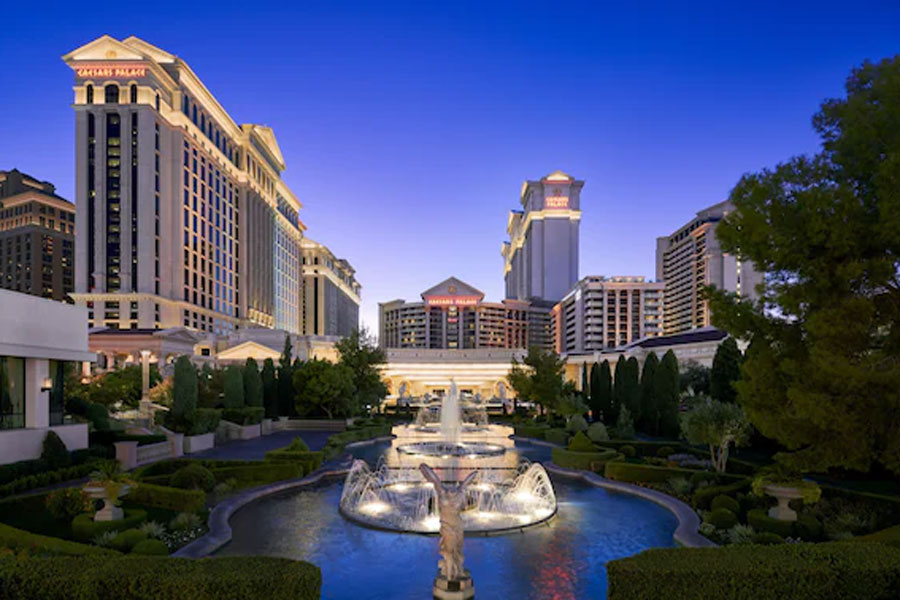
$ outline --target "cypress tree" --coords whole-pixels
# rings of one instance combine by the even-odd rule
[[[679,370],[677,360],[672,350],[668,350],[656,370],[654,382],[654,393],[656,405],[656,429],[659,435],[675,438],[679,437],[680,429],[678,420],[679,404]]]
[[[595,364],[592,378],[596,372],[596,383],[592,383],[592,392],[596,389],[596,393],[599,398],[599,404],[603,413],[603,422],[610,426],[616,423],[620,409],[620,405],[616,403],[613,395],[612,382],[612,376],[609,361],[605,360],[599,366]]]
[[[278,408],[279,416],[290,416],[294,410],[293,408],[295,399],[295,395],[293,381],[293,375],[294,371],[291,365],[289,364],[282,364],[277,370],[277,386]]]
[[[613,403],[617,406],[629,406],[630,411],[633,408],[628,404],[627,389],[627,374],[628,369],[627,362],[624,355],[620,355],[615,368],[615,376],[613,382]]]
[[[710,374],[710,394],[712,398],[721,402],[732,403],[736,402],[737,392],[732,384],[741,378],[740,368],[743,357],[734,338],[729,336],[717,347]]]
[[[587,404],[589,403],[590,395],[589,373],[590,369],[590,365],[586,362],[582,364],[581,381],[581,392],[582,400]]]
[[[241,368],[237,366],[230,366],[225,369],[224,392],[224,405],[226,409],[234,409],[245,407],[243,374]]]
[[[641,406],[639,376],[640,370],[638,361],[634,356],[627,360],[625,371],[625,405],[629,407],[632,417],[639,411]]]
[[[270,358],[265,359],[261,375],[261,379],[263,390],[263,398],[265,409],[265,414],[267,418],[274,418],[278,417],[278,386],[276,378],[276,374],[273,360]]]
[[[246,361],[243,371],[244,399],[247,406],[256,407],[263,405],[263,389],[262,382],[257,363],[251,356]]]
[[[590,401],[589,403],[594,421],[605,420],[604,406],[603,401],[603,395],[600,382],[600,366],[595,362],[591,368],[590,377]]]
[[[655,393],[655,375],[659,364],[658,357],[652,351],[645,359],[640,381],[640,410],[636,414],[636,424],[638,430],[650,435],[658,435],[658,408]]]
[[[170,412],[170,417],[174,425],[183,428],[190,424],[196,411],[198,394],[197,372],[187,356],[182,355],[176,360],[174,368],[173,395],[172,408]]]

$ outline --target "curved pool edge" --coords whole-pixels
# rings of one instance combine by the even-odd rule
[[[330,466],[323,466],[303,478],[278,482],[245,490],[239,494],[215,505],[211,511],[207,522],[209,530],[205,535],[187,544],[169,556],[177,558],[202,558],[210,555],[230,542],[232,538],[232,530],[229,522],[234,513],[248,504],[263,497],[291,489],[304,487],[315,484],[326,478],[346,475],[349,471],[349,463],[340,463]],[[394,436],[381,436],[381,437],[349,443],[345,447],[355,447],[390,440]]]
[[[554,474],[571,478],[578,478],[594,486],[632,495],[648,500],[670,511],[676,518],[678,525],[673,533],[673,539],[682,546],[689,547],[716,547],[716,544],[699,533],[700,518],[690,506],[674,497],[652,489],[604,478],[594,473],[586,471],[567,469],[550,462],[544,464],[547,471]]]

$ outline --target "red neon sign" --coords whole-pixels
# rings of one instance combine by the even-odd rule
[[[146,76],[146,66],[137,64],[101,64],[75,68],[76,76],[84,78],[134,78]]]

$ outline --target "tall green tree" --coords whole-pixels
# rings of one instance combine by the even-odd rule
[[[613,404],[612,399],[612,383],[609,365],[608,361],[604,361],[602,365],[595,362],[591,370],[590,396],[591,400],[590,406],[593,413],[594,420],[600,420],[608,424],[611,417],[611,413]]]
[[[294,388],[300,390],[295,398],[297,414],[312,416],[325,416],[330,419],[350,416],[352,408],[354,389],[351,371],[347,366],[313,358],[305,363],[294,371]]]
[[[224,405],[226,409],[244,408],[245,404],[244,392],[243,371],[240,366],[229,366],[225,368],[224,381]]]
[[[355,392],[352,401],[352,410],[354,414],[361,414],[367,412],[370,407],[377,409],[383,401],[387,393],[387,388],[381,377],[380,366],[386,362],[384,351],[378,347],[374,339],[366,328],[354,330],[350,335],[343,338],[337,342],[336,347],[340,357],[339,363],[347,367],[351,374]]]
[[[624,355],[620,355],[616,363],[613,382],[613,401],[616,406],[628,406],[633,412],[633,407],[629,405],[627,394],[627,377],[626,373],[628,370],[627,360]],[[634,411],[631,416],[634,416]]]
[[[822,151],[812,157],[797,157],[770,169],[742,177],[729,196],[735,208],[716,228],[723,250],[753,263],[767,277],[759,287],[759,302],[709,289],[714,324],[750,343],[737,387],[738,401],[761,433],[782,443],[789,450],[778,457],[787,468],[808,472],[837,467],[866,471],[877,461],[896,473],[900,472],[900,255],[900,56],[874,64],[868,62],[853,71],[845,83],[846,97],[825,101],[812,123],[822,139]]]
[[[641,403],[640,394],[640,385],[639,381],[640,369],[638,361],[636,357],[631,357],[625,362],[624,377],[624,385],[623,400],[626,406],[628,406],[633,418],[640,410]]]
[[[706,445],[709,449],[711,461],[717,472],[725,473],[729,452],[732,445],[738,447],[743,445],[748,441],[751,429],[741,408],[733,403],[724,403],[708,399],[693,405],[691,409],[681,416],[681,428],[684,436],[689,443]]]
[[[680,432],[679,415],[680,392],[679,391],[680,379],[678,363],[674,352],[670,349],[664,355],[656,371],[654,381],[654,391],[656,411],[656,427],[657,435],[673,438],[677,438]]]
[[[267,358],[264,362],[261,374],[261,380],[263,388],[263,402],[265,409],[265,414],[267,418],[275,418],[279,416],[278,412],[278,387],[274,363],[271,358]]]
[[[590,375],[590,364],[586,362],[582,364],[581,377],[581,387],[580,394],[584,403],[588,405],[590,398],[590,383],[589,379]]]
[[[710,368],[693,361],[688,361],[685,365],[681,373],[680,380],[680,386],[681,392],[693,395],[708,395],[710,384]]]
[[[710,394],[712,398],[721,402],[737,402],[737,391],[733,384],[740,379],[741,374],[740,369],[743,357],[734,338],[729,336],[717,348],[710,373]]]
[[[263,385],[257,362],[251,357],[247,357],[243,371],[244,395],[244,400],[246,405],[252,407],[263,406]]]
[[[277,371],[278,407],[279,416],[291,416],[295,414],[295,399],[297,394],[293,382],[293,368],[292,347],[290,336],[286,334],[283,352],[279,360],[279,366]]]
[[[512,366],[507,380],[519,399],[534,403],[543,409],[554,411],[558,409],[563,398],[570,390],[565,384],[563,376],[565,367],[565,361],[558,357],[554,352],[542,350],[539,346],[531,346],[521,363],[513,356],[512,361]]]
[[[174,367],[173,396],[172,406],[169,417],[169,422],[180,429],[185,429],[192,422],[197,406],[198,390],[197,373],[195,368],[187,356],[182,355],[176,359]]]
[[[639,410],[636,414],[636,426],[639,431],[652,435],[658,435],[658,408],[655,390],[655,377],[659,362],[658,358],[655,353],[651,352],[645,358],[640,380],[640,405]]]

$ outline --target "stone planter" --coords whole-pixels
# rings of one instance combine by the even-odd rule
[[[789,507],[789,501],[802,498],[802,494],[799,488],[787,485],[767,485],[762,489],[766,494],[775,498],[779,504],[769,509],[768,516],[772,518],[784,521],[796,521],[798,517],[797,513]]]
[[[211,449],[215,446],[215,433],[208,433],[194,436],[184,436],[183,443],[183,450],[185,454],[191,454]]]
[[[104,501],[104,505],[94,516],[93,521],[114,521],[124,519],[124,513],[121,507],[116,506],[114,503],[118,498],[112,499],[108,496],[106,487],[95,482],[91,482],[82,489],[91,499],[99,499]],[[118,497],[126,495],[131,487],[127,485],[122,485],[119,489]]]
[[[273,424],[273,420],[270,418],[264,418],[261,423],[261,435],[267,435],[271,434],[274,430]]]
[[[261,424],[255,424],[253,425],[240,426],[240,439],[242,440],[253,439],[261,436]]]

